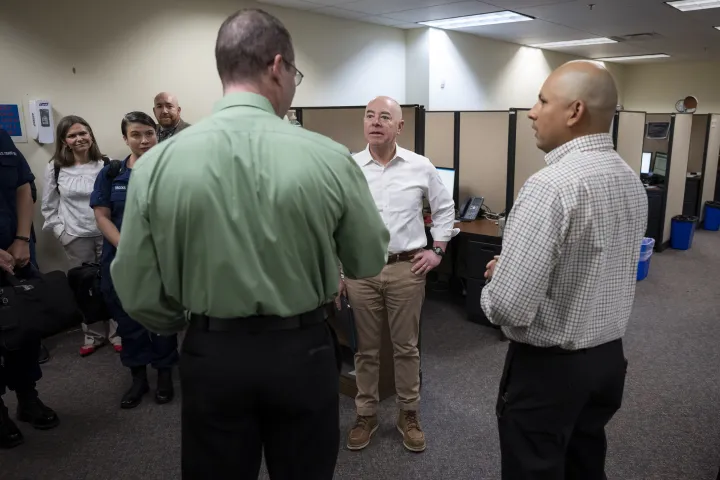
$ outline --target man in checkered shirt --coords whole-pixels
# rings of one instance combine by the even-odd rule
[[[606,445],[605,426],[620,407],[627,365],[621,339],[625,332],[634,299],[637,266],[647,219],[647,196],[638,176],[615,151],[609,133],[617,102],[617,88],[611,74],[597,62],[577,61],[561,66],[545,81],[536,104],[529,114],[540,150],[546,152],[547,167],[530,178],[520,192],[506,224],[502,255],[489,263],[486,277],[492,280],[482,291],[481,306],[492,323],[500,325],[510,342],[500,387],[497,411],[504,480],[558,479],[603,480]]]

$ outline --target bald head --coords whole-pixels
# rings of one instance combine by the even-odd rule
[[[397,101],[387,96],[379,96],[369,102],[365,110],[364,131],[366,140],[372,149],[394,149],[397,138],[401,133],[404,125],[401,107]]]
[[[615,113],[618,99],[617,87],[612,76],[601,63],[590,61],[572,61],[561,66],[550,75],[542,87],[538,102],[528,116],[534,121],[533,128],[537,131],[538,147],[547,152],[575,138],[589,134],[608,133]]]
[[[162,128],[171,128],[177,125],[180,119],[181,108],[177,99],[177,97],[167,92],[161,92],[155,96],[153,111],[158,122]]]

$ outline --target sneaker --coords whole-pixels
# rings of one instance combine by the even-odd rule
[[[8,414],[8,410],[0,398],[0,448],[8,449],[13,448],[25,442],[24,441],[23,435],[16,425],[10,418]]]
[[[39,398],[36,390],[33,388],[29,390],[17,393],[18,402],[17,411],[17,420],[29,423],[33,428],[41,430],[48,430],[57,426],[60,422],[56,413],[50,408],[45,405]]]
[[[361,450],[368,446],[371,438],[378,428],[378,422],[377,415],[365,416],[357,415],[356,420],[347,437],[347,448],[354,451]]]
[[[417,413],[417,411],[400,411],[398,416],[397,427],[398,431],[403,435],[403,444],[405,448],[413,452],[423,452],[426,448],[425,437],[420,425]]]
[[[117,353],[121,353],[122,351],[122,344],[114,344],[113,347],[115,352]]]
[[[83,345],[82,347],[81,345],[79,352],[81,357],[84,357],[90,355],[96,351],[96,346],[94,345]]]

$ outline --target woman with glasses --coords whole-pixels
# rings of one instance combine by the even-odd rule
[[[121,123],[122,135],[131,152],[123,161],[118,171],[110,166],[103,168],[96,180],[90,203],[95,213],[97,225],[104,237],[101,266],[102,272],[102,280],[101,285],[108,308],[118,324],[118,332],[122,339],[123,347],[121,358],[123,365],[130,369],[132,377],[132,385],[121,399],[121,408],[128,409],[138,406],[149,389],[147,374],[147,364],[158,370],[157,388],[155,394],[155,401],[159,404],[169,403],[173,398],[172,368],[178,361],[177,342],[177,335],[163,336],[151,333],[126,313],[115,291],[110,274],[110,266],[116,255],[124,213],[127,190],[132,170],[145,153],[157,144],[157,126],[150,116],[142,112],[131,112],[124,117]]]

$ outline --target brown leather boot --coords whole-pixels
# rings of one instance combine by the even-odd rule
[[[368,446],[371,438],[378,428],[378,422],[377,415],[369,416],[364,416],[358,415],[355,423],[348,434],[347,441],[347,448],[354,451],[361,450]]]
[[[417,411],[400,411],[399,414],[397,424],[397,428],[403,436],[403,444],[405,448],[413,452],[423,452],[426,448],[426,444],[425,437],[419,422]]]

